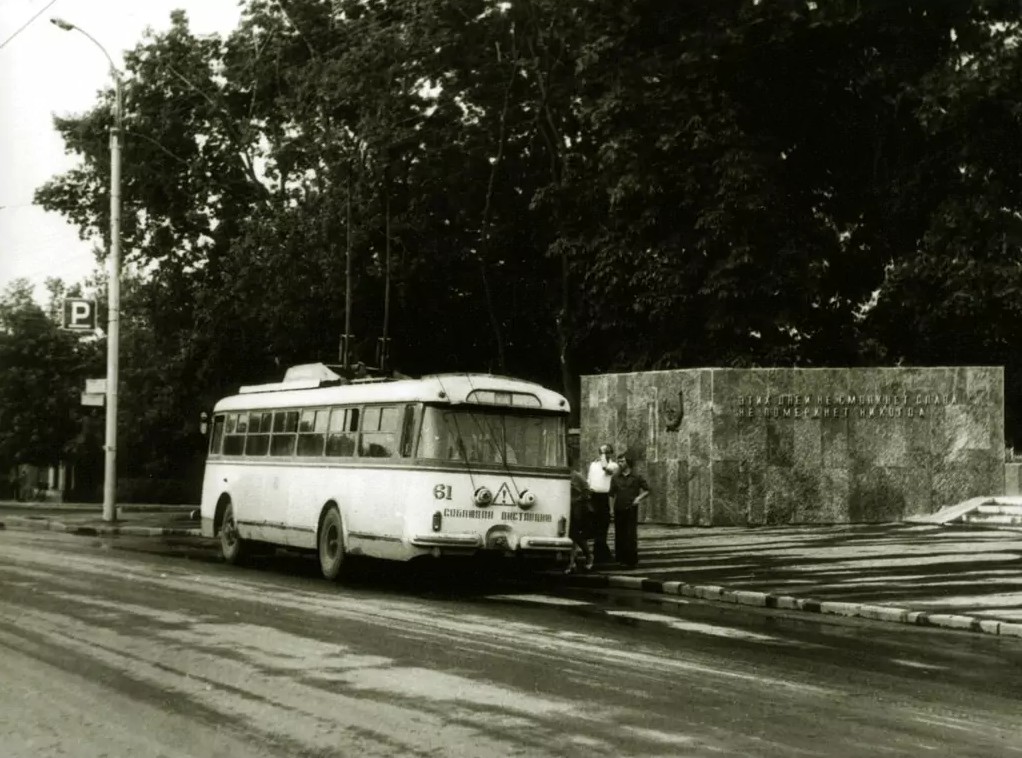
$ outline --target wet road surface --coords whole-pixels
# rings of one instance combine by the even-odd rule
[[[511,582],[420,567],[377,573],[371,564],[352,582],[337,587],[317,578],[315,561],[283,556],[246,569],[221,565],[212,548],[192,540],[85,538],[53,533],[0,531],[0,756],[408,756],[864,756],[889,755],[1022,756],[1022,645],[1016,640],[967,633],[740,609],[639,593],[553,590],[543,582]]]

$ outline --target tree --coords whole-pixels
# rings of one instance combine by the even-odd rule
[[[604,211],[602,222],[593,224],[582,213],[577,248],[588,256],[587,290],[599,308],[587,318],[602,365],[702,365],[845,364],[859,361],[858,312],[882,283],[887,265],[913,247],[922,234],[929,209],[939,200],[945,168],[917,118],[920,85],[955,52],[952,29],[968,22],[969,1],[931,6],[883,3],[687,3],[666,8],[647,2],[586,4],[591,37],[580,57],[579,75],[586,158],[573,196]],[[631,325],[627,347],[607,333]]]
[[[1017,19],[1010,21],[1003,17],[1014,9],[978,4],[971,9],[970,23],[956,27],[956,56],[947,58],[922,85],[917,118],[929,141],[939,148],[942,170],[938,199],[930,205],[919,240],[887,270],[876,304],[864,317],[864,331],[885,348],[885,360],[911,365],[1003,365],[1006,369],[1005,403],[1008,440],[1016,446],[1022,443],[1022,357],[1022,161],[1015,146],[1022,131],[1022,65],[1017,54],[1020,29]]]
[[[25,463],[40,466],[56,466],[75,450],[73,444],[82,427],[80,397],[88,370],[96,363],[97,353],[94,343],[62,330],[33,299],[32,288],[28,280],[13,281],[0,297],[0,364],[5,368],[0,374],[0,470],[7,470],[15,464]]]
[[[376,335],[394,335],[394,363],[406,373],[478,369],[513,372],[573,391],[580,373],[700,365],[843,365],[877,361],[1012,360],[1018,212],[1018,112],[1017,10],[1011,3],[970,0],[927,3],[722,0],[695,2],[498,0],[247,0],[239,27],[225,38],[192,36],[183,13],[175,13],[166,32],[148,35],[126,58],[126,257],[147,274],[134,285],[147,354],[160,356],[159,376],[180,383],[161,406],[166,420],[191,418],[237,384],[276,379],[287,364],[334,357],[349,313],[357,357],[372,363]],[[104,234],[109,93],[92,112],[57,123],[83,165],[40,188],[39,201],[77,221],[86,236]],[[926,293],[937,287],[936,272],[954,282],[945,311],[957,319],[933,319]],[[947,354],[941,335],[968,322],[970,350]],[[963,314],[954,292],[988,304]],[[1002,321],[992,339],[977,339],[987,318]],[[170,466],[173,455],[153,449],[145,454]]]

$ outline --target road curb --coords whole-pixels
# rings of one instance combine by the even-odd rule
[[[677,581],[659,581],[636,576],[605,574],[582,575],[572,574],[562,578],[564,582],[572,586],[627,589],[749,606],[861,618],[872,620],[935,627],[1022,638],[1022,624],[957,614],[927,612],[892,606],[836,601],[827,601],[749,590],[736,590],[716,585],[700,585]]]
[[[14,517],[8,517],[0,522],[0,530],[8,529],[30,531],[53,531],[85,536],[116,535],[135,536],[183,536],[196,537],[201,536],[201,528],[147,527],[126,525],[122,526],[96,526],[68,524],[60,521]]]

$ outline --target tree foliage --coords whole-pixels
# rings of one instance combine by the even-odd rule
[[[0,364],[4,369],[0,374],[0,471],[8,471],[13,465],[24,463],[40,466],[54,465],[75,455],[75,443],[82,429],[83,417],[80,407],[80,398],[88,368],[94,363],[96,356],[95,346],[61,330],[59,326],[33,298],[31,286],[27,280],[15,280],[0,297]],[[51,292],[55,298],[62,294],[59,283],[52,281]]]
[[[146,338],[132,358],[155,430],[179,442],[198,412],[236,384],[277,378],[288,363],[335,358],[349,312],[357,357],[371,364],[386,321],[395,366],[406,372],[481,369],[512,373],[559,385],[573,397],[579,373],[713,365],[853,365],[863,363],[997,363],[1007,366],[1010,386],[1022,384],[1017,346],[1021,168],[1017,146],[1022,108],[1017,3],[969,0],[943,2],[707,0],[697,2],[512,0],[246,0],[240,25],[227,36],[196,37],[182,12],[126,54],[125,251],[142,276],[132,296]],[[76,221],[85,236],[105,234],[109,93],[88,113],[56,121],[80,166],[39,188],[38,201]]]

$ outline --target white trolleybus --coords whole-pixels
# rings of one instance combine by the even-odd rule
[[[530,382],[492,375],[460,374],[427,376],[420,379],[374,379],[346,381],[321,363],[289,368],[283,382],[246,387],[215,404],[203,486],[201,510],[203,536],[219,538],[223,556],[229,563],[273,546],[316,551],[324,577],[338,578],[349,555],[404,560],[426,555],[503,554],[566,561],[573,545],[567,536],[570,507],[570,479],[566,456],[567,401],[561,395]]]

